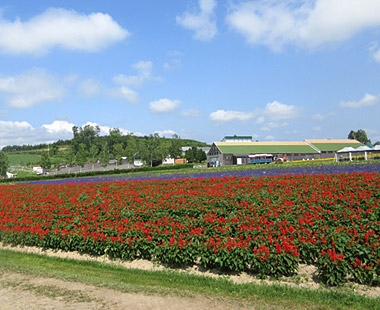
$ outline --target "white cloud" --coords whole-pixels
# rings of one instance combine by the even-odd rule
[[[25,121],[0,121],[0,148],[1,148],[7,145],[18,145],[29,144],[31,145],[43,143],[51,143],[60,139],[64,140],[73,138],[72,129],[74,124],[64,120],[57,120],[49,124],[44,124],[40,127],[35,128],[29,123]],[[83,127],[86,125],[96,126],[98,125],[100,129],[100,135],[109,135],[109,130],[113,128],[106,125],[100,125],[94,122],[88,122],[79,127]],[[119,128],[123,135],[132,134],[128,129]],[[145,134],[138,132],[134,132],[133,134],[137,136],[144,136]]]
[[[137,103],[139,99],[138,94],[132,87],[136,87],[140,86],[143,82],[154,79],[155,80],[160,80],[160,77],[156,77],[152,76],[153,66],[152,62],[148,61],[140,61],[132,65],[132,67],[137,73],[136,75],[132,75],[128,76],[121,74],[113,77],[113,82],[121,86],[110,89],[106,92],[109,96],[121,98],[126,100],[132,103]]]
[[[156,134],[156,133],[161,137],[171,137],[175,134],[178,134],[175,131],[171,130],[163,130],[161,131],[157,131],[153,132]]]
[[[312,128],[314,131],[321,131],[322,129],[322,127],[318,126],[316,126]]]
[[[378,44],[377,42],[373,42],[371,48],[370,46],[369,50],[371,53],[373,58],[376,62],[380,63],[380,48],[378,48]]]
[[[273,102],[267,104],[263,113],[267,116],[274,120],[289,119],[297,118],[299,114],[299,110],[296,106],[283,104],[277,101],[273,101]]]
[[[152,74],[153,66],[152,62],[148,61],[140,61],[137,63],[132,65],[132,67],[137,73],[137,75],[126,76],[122,74],[117,75],[113,79],[114,82],[121,85],[133,86],[137,86],[141,85],[144,81],[151,79],[152,79]]]
[[[149,103],[149,109],[154,113],[164,113],[172,111],[177,109],[181,103],[180,101],[176,100],[172,100],[165,98],[154,101],[153,101]]]
[[[160,80],[160,78],[152,75],[153,66],[152,62],[148,61],[140,61],[132,65],[133,70],[138,73],[135,75],[128,75],[121,74],[114,76],[112,80],[115,85],[112,87],[107,87],[97,80],[91,78],[84,81],[79,84],[78,90],[81,95],[85,97],[91,97],[99,95],[122,99],[134,104],[139,102],[139,96],[137,92],[134,88],[141,86],[141,84],[148,80]]]
[[[200,40],[204,41],[208,41],[212,39],[217,33],[217,29],[216,22],[214,19],[214,10],[217,4],[216,0],[199,0],[199,7],[200,11],[197,13],[184,12],[181,16],[176,16],[176,22],[180,25],[187,29],[195,31],[194,38]]]
[[[265,131],[269,131],[275,128],[284,127],[285,127],[289,124],[286,122],[280,123],[270,122],[268,123],[266,123],[265,126],[261,127],[260,130]]]
[[[347,101],[345,102],[343,101],[339,103],[339,106],[345,108],[360,108],[372,106],[378,103],[380,99],[379,96],[369,95],[371,94],[366,93],[360,100],[356,101]]]
[[[183,55],[182,53],[176,50],[171,50],[173,51],[168,51],[169,60],[163,64],[163,68],[166,70],[173,70],[178,68],[181,66],[182,62],[180,57],[184,56]]]
[[[25,121],[0,121],[0,147],[3,147],[7,145],[16,145],[31,144],[31,145],[43,143],[50,143],[56,141],[60,139],[69,139],[73,136],[70,132],[63,128],[59,129],[59,126],[63,126],[64,124],[58,125],[57,120],[51,124],[43,125],[39,128],[35,128],[29,123]]]
[[[265,117],[261,116],[257,118],[256,123],[257,124],[261,124],[265,122]]]
[[[329,112],[325,114],[317,113],[313,115],[312,114],[312,119],[318,121],[322,121],[330,117],[332,117],[336,115],[336,113],[334,112]]]
[[[72,10],[56,8],[51,8],[27,21],[22,21],[18,18],[14,21],[6,20],[0,16],[0,48],[3,52],[11,54],[43,54],[55,47],[60,47],[71,50],[96,51],[111,44],[122,40],[129,36],[128,31],[124,29],[112,19],[111,15],[100,13],[94,13],[87,15],[78,13]]]
[[[100,135],[109,135],[109,131],[114,128],[106,125],[102,125],[95,122],[88,122],[81,126],[82,127],[83,127],[87,125],[93,126],[94,127],[99,126],[100,130]],[[142,136],[146,135],[146,134],[139,132],[133,132],[129,130],[122,128],[118,128],[123,135],[134,134],[132,135],[138,136]]]
[[[78,86],[78,90],[80,94],[81,94],[85,97],[92,97],[96,96],[100,94],[102,90],[102,86],[100,82],[96,80],[92,79],[87,79],[79,84]]]
[[[210,119],[213,121],[222,122],[228,122],[236,120],[242,121],[246,121],[251,119],[254,117],[254,113],[250,112],[230,111],[218,110],[214,112],[213,111],[210,115]]]
[[[134,104],[138,103],[139,97],[138,98],[138,93],[131,89],[125,86],[121,86],[117,88],[112,88],[107,90],[106,93],[108,96],[122,99],[126,100],[131,103]]]
[[[74,124],[64,120],[55,120],[53,123],[49,124],[42,125],[42,128],[44,128],[48,131],[47,132],[52,134],[63,133],[67,132],[72,133],[72,129],[74,125],[75,126]]]
[[[22,109],[28,108],[43,102],[49,102],[61,100],[65,94],[65,90],[60,81],[56,77],[42,69],[33,69],[19,75],[7,77],[0,77],[0,93],[5,94],[7,104],[11,107]]]
[[[265,137],[264,140],[271,141],[275,141],[275,137],[271,135],[269,135]]]
[[[366,29],[380,26],[380,1],[376,0],[301,0],[297,1],[251,1],[243,3],[232,8],[230,14],[226,17],[226,21],[232,29],[236,31],[245,37],[248,43],[253,45],[258,44],[265,45],[274,50],[280,50],[283,45],[291,43],[304,47],[313,48],[328,43],[340,42],[350,38],[359,32]]]
[[[199,110],[195,109],[189,109],[187,110],[186,110],[180,113],[184,117],[199,117],[201,116],[201,112]]]
[[[373,52],[373,57],[376,62],[380,63],[380,49],[377,49],[379,50]]]

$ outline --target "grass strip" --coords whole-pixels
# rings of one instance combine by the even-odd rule
[[[135,269],[129,269],[102,263],[50,257],[44,255],[30,254],[0,249],[0,270],[49,277],[84,283],[100,287],[105,287],[124,292],[140,292],[146,294],[152,294],[186,296],[202,295],[214,299],[225,298],[244,303],[273,305],[277,308],[308,309],[361,309],[376,310],[380,309],[380,298],[371,298],[358,295],[348,291],[326,290],[311,290],[278,285],[242,284],[235,284],[226,279],[205,277],[170,271],[146,271]]]

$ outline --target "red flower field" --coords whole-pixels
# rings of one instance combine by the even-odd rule
[[[359,283],[375,284],[380,280],[380,173],[351,173],[350,174],[285,176],[254,178],[225,178],[165,180],[48,185],[12,185],[0,186],[0,241],[10,243],[81,252],[96,255],[105,255],[130,260],[140,258],[150,259],[177,266],[198,263],[205,267],[236,271],[249,270],[262,276],[271,275],[275,276],[290,275],[296,272],[300,262],[317,265],[321,280],[330,285],[342,284],[350,275]]]

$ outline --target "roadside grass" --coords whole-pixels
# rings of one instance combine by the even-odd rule
[[[61,279],[61,280],[78,282],[96,286],[110,288],[121,292],[188,297],[202,296],[214,300],[222,299],[228,302],[239,303],[256,306],[261,305],[269,306],[273,309],[357,309],[376,310],[380,309],[380,298],[371,298],[355,294],[347,289],[311,290],[278,285],[250,284],[235,284],[226,279],[220,278],[216,279],[171,271],[146,271],[134,269],[128,269],[103,263],[49,257],[45,255],[30,254],[0,249],[0,271],[9,271],[24,274]]]

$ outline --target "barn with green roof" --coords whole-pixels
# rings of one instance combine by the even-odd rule
[[[364,145],[355,140],[336,140],[326,139],[324,140],[307,140],[300,142],[214,142],[211,147],[207,155],[208,166],[224,166],[240,164],[247,164],[261,162],[256,159],[259,158],[264,162],[270,162],[277,158],[282,158],[289,161],[308,160],[335,158],[337,151],[345,147],[351,147],[355,148]]]

